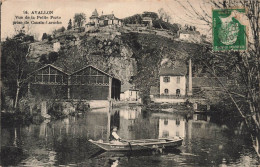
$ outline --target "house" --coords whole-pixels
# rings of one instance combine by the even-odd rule
[[[148,26],[148,27],[152,27],[153,25],[153,21],[157,19],[158,19],[158,15],[156,13],[152,12],[143,12],[142,17],[142,24],[144,24]]]
[[[94,100],[103,100],[114,99],[119,100],[120,98],[121,81],[107,73],[91,65],[89,65],[73,73],[69,73],[65,72],[61,69],[53,65],[48,64],[30,74],[28,84],[28,92],[30,95],[42,97],[52,99],[71,99]]]
[[[92,12],[92,14],[90,18],[89,17],[90,21],[88,24],[94,26],[98,26],[99,22],[99,15],[96,9]]]
[[[103,11],[101,16],[100,17],[96,9],[92,12],[91,18],[90,16],[89,20],[90,18],[90,22],[86,24],[86,26],[87,28],[92,26],[96,27],[103,26],[114,25],[121,26],[122,22],[121,23],[121,19],[117,18],[113,13],[111,14],[103,15]]]
[[[182,65],[184,66],[170,67],[162,67],[159,74],[160,76],[160,95],[168,96],[172,95],[177,96],[185,96],[186,94],[186,74],[187,72],[186,65]]]
[[[135,88],[135,86],[130,85],[126,84],[122,86],[121,91],[120,98],[121,100],[130,101],[138,101],[139,98],[140,100],[139,94],[139,90]]]
[[[179,39],[182,40],[193,42],[198,42],[200,43],[202,39],[201,40],[200,32],[198,31],[180,30],[178,33],[179,33]]]

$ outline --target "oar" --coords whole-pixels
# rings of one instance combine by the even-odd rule
[[[132,151],[132,147],[130,141],[125,140],[121,139],[119,140],[123,141],[128,142],[131,152]]]

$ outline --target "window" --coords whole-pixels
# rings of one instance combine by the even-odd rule
[[[176,96],[180,96],[180,89],[176,89]]]
[[[163,80],[163,82],[170,82],[170,77],[164,77]]]
[[[168,119],[164,119],[164,125],[168,125]]]
[[[180,82],[180,76],[177,76],[177,84],[181,83]]]
[[[176,120],[176,125],[179,126],[180,124],[180,119],[178,117]]]
[[[168,94],[169,92],[168,88],[167,90],[166,88],[164,91],[165,94]]]

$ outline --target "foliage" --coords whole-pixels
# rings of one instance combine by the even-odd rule
[[[63,108],[62,104],[56,103],[55,104],[54,103],[48,111],[48,114],[52,116],[50,117],[55,120],[57,119],[66,118],[64,117],[68,116],[63,113]]]
[[[51,52],[47,55],[48,54],[42,54],[39,61],[41,64],[51,64],[55,62],[58,58],[59,57],[59,53],[55,52]]]
[[[165,22],[161,20],[154,20],[153,23],[153,27],[160,29],[160,28],[172,31],[172,32],[177,33],[177,32],[179,29],[178,25],[176,24],[171,24],[167,22]]]
[[[45,39],[49,38],[48,37],[47,33],[43,33],[42,37],[42,41]]]
[[[248,44],[248,50],[243,52],[236,52],[216,53],[211,51],[211,45],[206,44],[205,50],[205,54],[201,55],[200,60],[201,65],[212,75],[216,77],[221,76],[227,76],[230,80],[234,82],[231,86],[223,84],[222,85],[223,90],[235,106],[236,110],[244,120],[249,128],[253,131],[256,126],[259,131],[260,127],[260,80],[260,41],[259,37],[260,21],[260,2],[255,0],[251,0],[231,1],[227,2],[226,0],[221,1],[213,0],[208,2],[212,7],[217,8],[225,9],[226,8],[233,8],[238,6],[242,6],[248,10],[245,15],[238,12],[235,17],[241,24],[248,25],[248,32],[247,36]],[[212,19],[205,9],[201,8],[201,11],[196,10],[195,7],[188,2],[186,6],[179,2],[183,7],[189,15],[193,15],[193,18],[202,21],[210,27],[212,26]],[[189,6],[190,8],[185,7]]]
[[[16,35],[13,37],[13,39],[18,40],[22,42],[34,42],[34,36],[23,34],[25,33],[20,33]]]
[[[26,56],[28,52],[28,44],[23,43],[19,40],[13,39],[9,39],[4,42],[3,41],[1,52],[2,50],[1,62],[2,64],[1,68],[2,72],[1,75],[3,83],[8,89],[10,91],[7,95],[12,97],[15,101],[14,107],[16,108],[17,107],[20,90],[24,84],[25,79],[29,69],[28,66],[26,59]]]
[[[142,16],[139,14],[134,15],[129,17],[124,18],[123,20],[124,24],[142,24]]]
[[[62,26],[62,27],[56,30],[56,32],[64,32],[66,30],[64,26]]]
[[[157,13],[153,12],[143,12],[142,17],[151,17],[153,20],[157,20],[159,18]]]
[[[78,28],[82,27],[82,26],[86,19],[86,15],[83,13],[76,13],[74,16],[74,22],[77,26]]]
[[[67,30],[73,29],[72,28],[72,23],[71,18],[68,23]]]
[[[162,8],[161,7],[158,11],[160,20],[166,21],[168,23],[171,18],[171,16]]]
[[[53,39],[51,35],[50,36],[49,34],[47,38],[49,42],[53,40]]]

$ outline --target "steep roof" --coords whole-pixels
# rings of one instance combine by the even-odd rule
[[[167,67],[162,67],[160,70],[160,71],[159,75],[162,76],[185,76],[187,74],[187,70],[186,65],[182,65],[184,66],[170,67],[165,66]]]
[[[128,90],[133,91],[138,91],[138,89],[135,89],[137,88],[133,85],[127,82],[128,83],[124,83],[121,87],[121,92],[124,92]]]
[[[106,15],[102,15],[98,18],[102,20],[107,19],[111,19],[109,20],[113,19],[116,20],[114,19],[120,20],[113,15],[115,14],[108,14]]]
[[[98,17],[98,13],[96,9],[92,12],[92,14],[90,18],[97,18]]]

